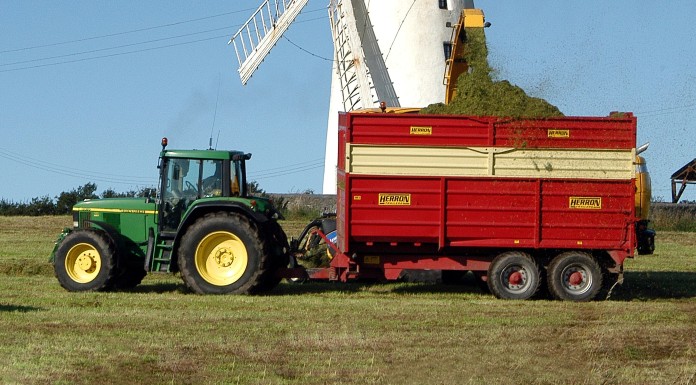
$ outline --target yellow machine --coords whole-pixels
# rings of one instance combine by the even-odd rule
[[[643,157],[637,155],[635,160],[636,170],[636,198],[635,202],[636,208],[636,216],[644,220],[648,220],[650,214],[651,200],[651,180],[648,171],[646,161]]]
[[[485,28],[491,24],[485,22],[485,17],[482,9],[464,9],[457,24],[453,27],[452,36],[450,40],[451,46],[451,53],[449,58],[447,59],[446,64],[444,83],[446,86],[445,103],[448,104],[453,100],[456,95],[456,82],[460,75],[468,71],[469,66],[465,58],[466,52],[466,36],[464,28]]]

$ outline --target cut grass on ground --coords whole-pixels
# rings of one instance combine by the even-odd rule
[[[241,384],[252,383],[275,384],[484,384],[513,382],[535,384],[696,384],[696,234],[658,233],[656,254],[627,262],[626,284],[616,290],[610,301],[575,303],[552,301],[501,301],[481,292],[474,286],[452,286],[406,283],[374,284],[313,283],[300,285],[282,284],[267,296],[201,296],[188,293],[177,276],[152,273],[134,291],[110,293],[71,293],[64,291],[50,274],[0,273],[0,383],[33,384]],[[56,235],[71,220],[0,218],[0,264],[45,263]],[[27,235],[14,246],[13,236]],[[284,223],[286,229],[303,225]]]

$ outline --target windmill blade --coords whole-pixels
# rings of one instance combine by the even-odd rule
[[[232,37],[228,43],[233,45],[239,64],[238,70],[242,84],[246,84],[277,42],[306,5],[309,0],[265,0],[240,29]]]

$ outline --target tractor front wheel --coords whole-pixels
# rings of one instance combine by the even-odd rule
[[[115,257],[116,253],[114,244],[110,238],[102,232],[90,230],[76,230],[67,235],[56,251],[54,262],[54,272],[61,286],[70,291],[102,291],[110,289],[116,276]]]
[[[259,290],[263,283],[264,274],[268,268],[262,242],[256,230],[247,219],[237,215],[222,212],[205,215],[197,220],[186,232],[182,238],[178,251],[178,263],[185,284],[193,291],[200,294],[250,294]]]

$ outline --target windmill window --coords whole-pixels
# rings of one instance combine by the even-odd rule
[[[452,43],[450,42],[444,42],[443,44],[445,60],[449,60],[451,58],[452,52]]]

